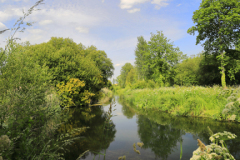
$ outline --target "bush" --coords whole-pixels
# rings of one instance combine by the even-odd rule
[[[142,89],[147,87],[147,85],[146,81],[138,81],[132,85],[132,89]]]
[[[61,159],[61,155],[56,153],[60,146],[59,144],[65,144],[61,139],[57,141],[54,134],[59,122],[57,118],[61,111],[59,105],[60,103],[55,90],[50,84],[50,80],[52,79],[52,75],[48,73],[48,69],[45,65],[41,66],[35,62],[31,56],[26,56],[24,47],[17,45],[11,49],[13,52],[9,53],[4,66],[0,67],[1,74],[0,77],[0,123],[0,135],[4,135],[8,136],[11,142],[10,147],[4,147],[4,151],[2,151],[1,155],[3,159]]]
[[[157,85],[156,84],[153,80],[148,80],[147,83],[147,88],[152,88],[150,89],[156,88]]]

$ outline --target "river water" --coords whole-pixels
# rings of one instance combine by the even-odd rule
[[[116,160],[121,156],[125,155],[127,160],[180,160],[181,144],[182,141],[182,160],[189,160],[192,156],[193,151],[197,149],[197,139],[199,139],[206,145],[210,144],[207,128],[209,126],[214,133],[219,132],[228,131],[237,135],[237,139],[226,141],[229,150],[236,159],[240,159],[240,125],[235,123],[227,122],[217,122],[212,120],[199,118],[176,117],[156,110],[142,110],[125,102],[122,98],[115,96],[112,100],[112,112],[109,112],[110,103],[102,106],[92,106],[90,111],[75,109],[74,110],[61,131],[76,128],[89,127],[83,132],[75,135],[82,137],[68,147],[69,151],[65,155],[66,160],[75,160],[82,153],[87,150],[90,150],[84,154],[81,159],[90,160],[96,159],[97,160]],[[136,145],[136,149],[140,151],[140,155],[133,150],[133,144],[138,142],[143,142],[144,144],[142,148]],[[105,123],[109,115],[115,115],[110,120]]]

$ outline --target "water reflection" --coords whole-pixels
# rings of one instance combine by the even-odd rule
[[[132,119],[135,114],[135,110],[129,107],[123,103],[121,103],[122,107],[122,112],[128,119]]]
[[[69,151],[65,155],[65,159],[70,160],[74,160],[82,153],[87,150],[91,150],[80,159],[92,160],[96,156],[98,156],[94,159],[109,160],[115,159],[126,154],[127,160],[146,160],[167,159],[171,160],[180,159],[180,143],[182,140],[182,146],[183,152],[182,159],[185,160],[190,159],[194,150],[198,148],[197,143],[197,139],[199,139],[206,144],[210,144],[208,131],[206,130],[208,125],[214,133],[219,132],[228,131],[237,135],[237,138],[231,141],[226,141],[230,152],[236,159],[240,159],[240,128],[239,124],[225,122],[223,123],[207,119],[170,116],[169,114],[161,112],[157,110],[142,110],[132,105],[127,103],[121,98],[116,98],[116,106],[114,109],[113,114],[118,116],[112,117],[112,121],[108,123],[109,128],[106,131],[106,119],[108,118],[107,113],[109,106],[94,106],[80,109],[76,108],[70,110],[67,117],[59,128],[59,132],[62,133],[68,132],[75,128],[89,127],[84,131],[76,132],[74,136],[80,136],[81,138],[77,140],[71,145],[67,147]],[[142,148],[136,147],[141,152],[141,156],[134,152],[132,145],[138,142],[143,142],[144,144]],[[100,155],[99,154],[106,153],[106,156]]]
[[[65,159],[72,160],[73,160],[77,159],[80,154],[87,150],[91,151],[89,152],[84,155],[83,159],[87,157],[90,153],[95,155],[97,155],[100,153],[104,152],[104,150],[108,148],[110,144],[114,139],[116,131],[115,126],[113,122],[109,122],[108,127],[108,129],[106,129],[106,123],[107,115],[104,111],[102,107],[103,106],[93,106],[90,108],[76,108],[70,109],[68,118],[64,124],[59,128],[59,132],[63,133],[64,132],[68,132],[72,129],[77,128],[81,128],[88,127],[90,128],[87,128],[78,135],[77,134],[74,136],[80,136],[81,138],[77,140],[72,144],[68,147],[68,151],[65,155]]]
[[[138,133],[140,137],[141,142],[145,143],[144,144],[143,148],[146,148],[144,149],[150,148],[154,153],[156,158],[158,158],[167,159],[170,154],[174,152],[174,149],[177,149],[177,142],[180,142],[181,138],[181,137],[186,133],[179,129],[176,129],[169,125],[161,125],[155,122],[150,120],[145,116],[144,115],[140,115],[137,122],[138,124]]]
[[[173,153],[176,148],[178,142],[185,136],[190,134],[192,138],[191,142],[187,143],[196,143],[194,148],[190,149],[190,147],[186,148],[183,147],[183,159],[189,159],[192,155],[192,151],[198,147],[196,142],[192,141],[199,139],[206,144],[210,144],[209,135],[207,129],[208,125],[214,133],[228,131],[237,135],[237,139],[226,141],[226,143],[230,152],[236,159],[240,159],[240,125],[236,123],[226,122],[217,122],[213,120],[209,119],[198,118],[180,117],[172,116],[166,113],[155,110],[142,110],[132,105],[127,104],[122,98],[120,98],[121,104],[125,107],[124,111],[129,111],[130,113],[123,112],[127,118],[129,114],[133,114],[133,110],[138,116],[138,121],[137,119],[138,128],[138,132],[141,140],[144,144],[143,148],[147,149],[147,148],[151,149],[157,158],[168,159],[169,155]]]

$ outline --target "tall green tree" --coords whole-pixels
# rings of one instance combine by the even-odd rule
[[[196,25],[188,29],[187,33],[193,34],[197,31],[199,33],[196,39],[196,45],[203,41],[204,41],[203,46],[204,44],[205,54],[213,54],[220,63],[219,69],[221,70],[221,83],[224,88],[226,86],[225,73],[225,67],[228,63],[228,59],[226,55],[231,56],[232,54],[231,52],[233,47],[239,45],[240,29],[240,0],[202,0],[199,9],[194,12],[192,17],[193,21]],[[235,54],[237,50],[233,49]]]
[[[131,85],[137,81],[137,77],[136,70],[137,69],[133,68],[128,72],[126,79],[126,85],[128,84],[132,84]]]
[[[173,83],[173,79],[176,66],[182,59],[184,57],[183,54],[178,47],[174,47],[174,45],[172,41],[171,43],[169,38],[168,40],[164,35],[162,31],[157,31],[157,34],[155,34],[151,33],[151,37],[149,42],[148,43],[148,49],[146,53],[145,51],[144,60],[145,58],[144,68],[147,68],[147,72],[146,75],[147,79],[152,79],[156,82],[162,85],[162,84],[169,85]]]
[[[128,73],[132,70],[130,69],[133,69],[133,67],[131,63],[125,63],[125,64],[121,69],[120,74],[117,78],[118,84],[122,87],[124,88],[126,85],[126,81]]]
[[[135,62],[138,75],[138,79],[140,80],[144,79],[144,78],[146,74],[147,68],[144,67],[145,61],[145,55],[148,49],[148,45],[146,40],[145,40],[143,36],[139,36],[138,38],[137,36],[138,41],[137,48],[136,46],[135,53]]]

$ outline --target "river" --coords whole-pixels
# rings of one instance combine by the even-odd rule
[[[76,140],[72,145],[68,146],[69,151],[65,155],[66,160],[75,160],[82,153],[87,150],[90,150],[80,158],[82,159],[89,160],[97,159],[95,160],[116,160],[121,156],[125,155],[127,160],[179,160],[181,151],[181,141],[182,143],[182,160],[189,160],[192,156],[193,151],[197,149],[197,139],[199,139],[206,145],[210,144],[209,136],[207,128],[209,126],[213,133],[228,131],[237,135],[237,139],[226,141],[229,150],[236,159],[240,159],[240,125],[236,123],[226,122],[217,122],[213,120],[199,118],[177,117],[155,110],[141,110],[138,108],[126,103],[122,98],[115,96],[112,100],[112,112],[108,112],[109,110],[110,104],[106,104],[102,106],[92,106],[90,111],[84,111],[75,108],[70,117],[66,123],[64,128],[77,128],[87,126],[88,128],[83,132],[79,133],[80,139]],[[136,153],[133,148],[133,144],[139,142],[143,142],[144,144],[142,148],[136,145],[136,149],[140,151],[140,154]],[[106,123],[106,119],[109,117],[109,113],[114,116]]]

